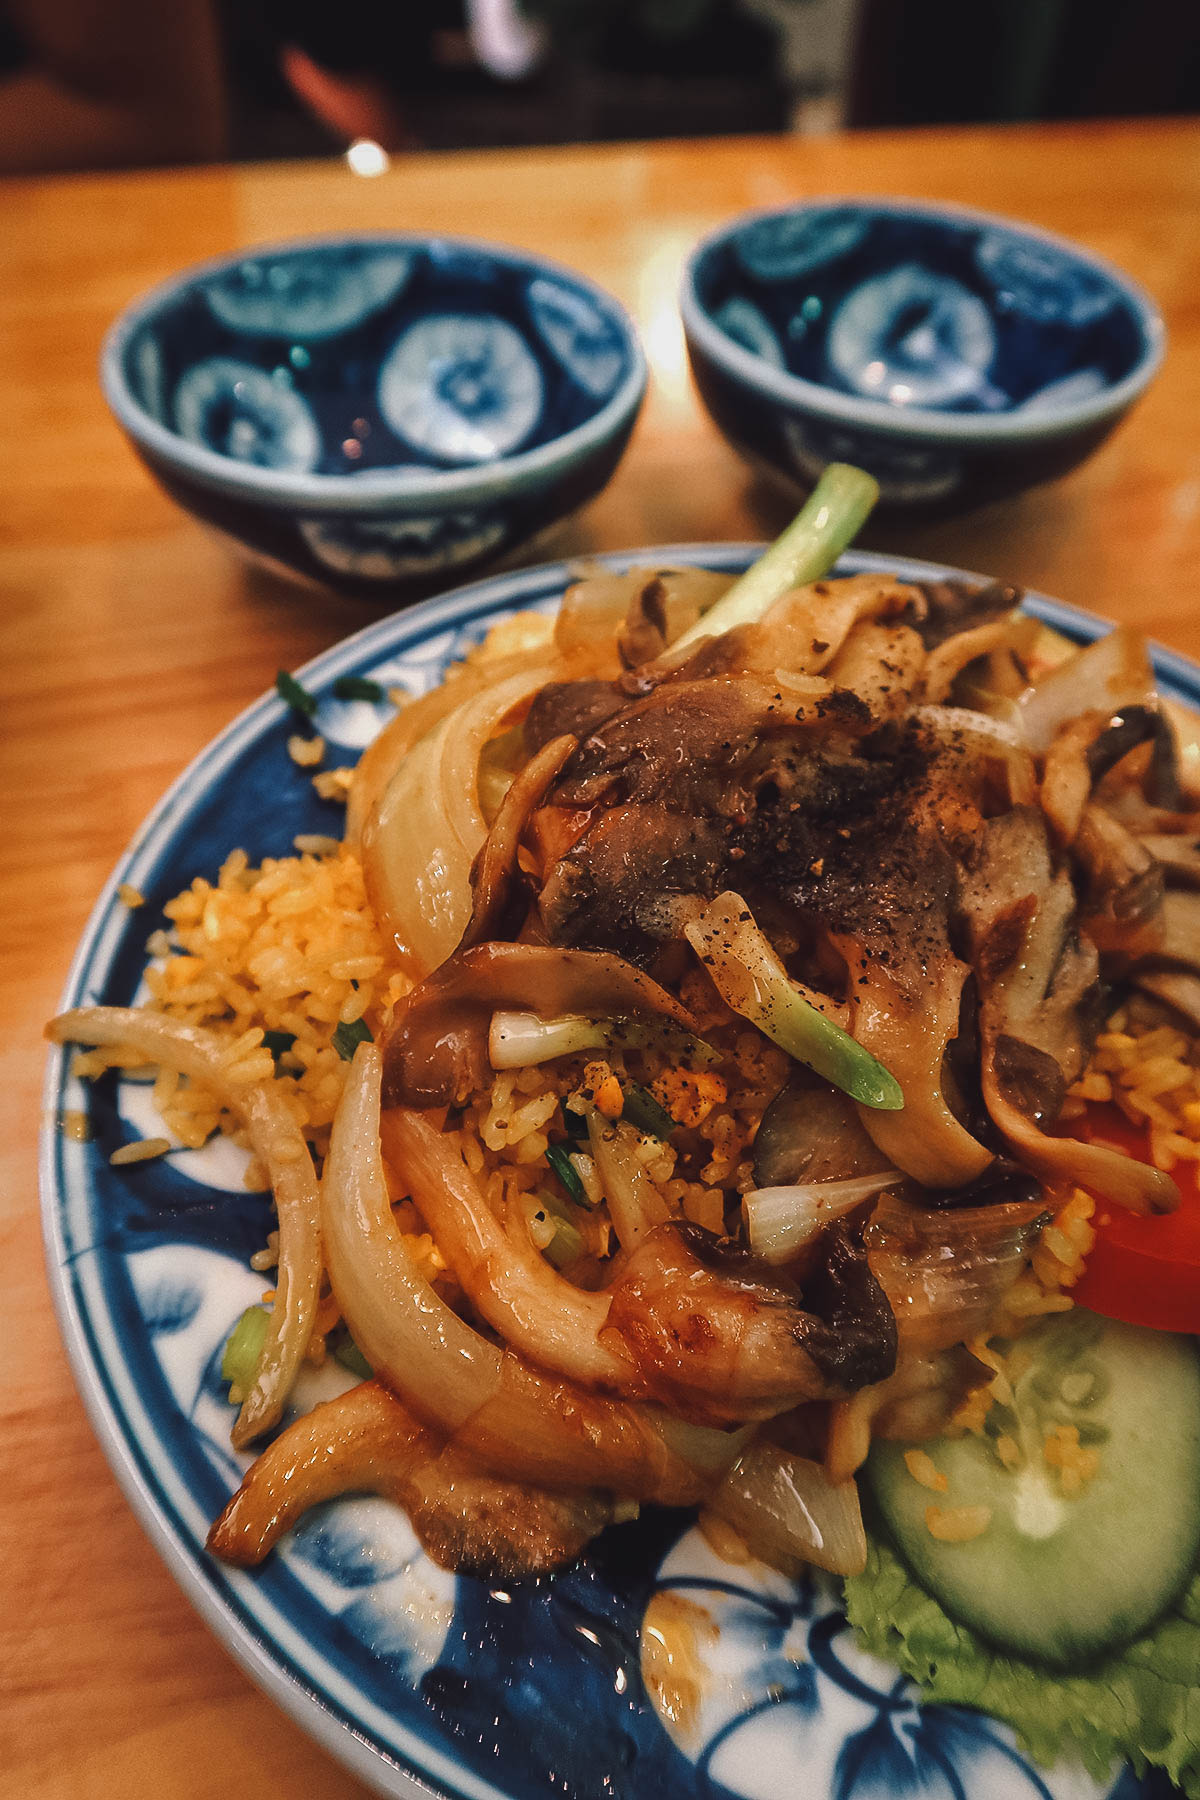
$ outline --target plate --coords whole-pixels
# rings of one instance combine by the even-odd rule
[[[220,1350],[234,1321],[265,1285],[247,1264],[271,1225],[266,1198],[245,1191],[236,1153],[225,1143],[114,1169],[107,1160],[118,1143],[160,1132],[145,1087],[111,1073],[92,1085],[75,1081],[57,1050],[48,1065],[45,1117],[86,1111],[89,1141],[47,1129],[42,1146],[42,1200],[50,1283],[77,1382],[106,1455],[135,1512],[184,1591],[244,1669],[314,1737],[383,1795],[476,1800],[772,1800],[864,1800],[885,1792],[952,1800],[1095,1800],[1102,1790],[1076,1769],[1036,1770],[1003,1727],[967,1709],[921,1706],[905,1678],[857,1650],[825,1577],[794,1584],[768,1570],[719,1562],[684,1514],[655,1511],[607,1532],[570,1571],[504,1588],[446,1574],[425,1557],[402,1514],[378,1499],[348,1498],[311,1513],[259,1572],[232,1571],[205,1554],[204,1535],[247,1465],[229,1449],[230,1412],[219,1377]],[[340,833],[340,816],[286,756],[294,718],[273,695],[254,704],[198,757],[153,811],[98,900],[72,968],[62,1006],[134,1002],[159,907],[198,875],[211,876],[237,844],[253,859],[290,853],[297,833]],[[316,723],[339,763],[352,760],[390,714],[388,706],[333,698],[335,679],[355,674],[420,692],[511,610],[554,608],[574,571],[562,562],[483,581],[368,627],[300,672],[321,703]],[[691,563],[740,572],[757,547],[692,545],[605,556],[607,567]],[[1155,653],[1163,691],[1200,706],[1200,669],[1163,651]],[[1100,620],[1035,596],[1030,609],[1079,642],[1100,634]],[[960,574],[937,566],[852,554],[837,572],[886,569],[915,580]],[[326,1369],[308,1374],[307,1404],[350,1379]],[[148,904],[131,913],[116,895],[121,882],[137,887]],[[1126,1771],[1108,1791],[1136,1800],[1142,1786]]]

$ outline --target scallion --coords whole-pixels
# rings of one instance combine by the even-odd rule
[[[262,1348],[266,1338],[270,1315],[263,1306],[253,1306],[244,1311],[236,1323],[224,1347],[221,1364],[221,1379],[238,1389],[243,1396],[248,1393],[253,1384]]]
[[[342,701],[361,700],[372,702],[378,702],[383,699],[385,690],[380,684],[368,678],[357,676],[345,676],[335,679],[332,688],[333,696]]]
[[[333,1046],[342,1060],[351,1061],[359,1045],[365,1042],[373,1041],[373,1035],[363,1018],[352,1021],[339,1023],[332,1036]]]
[[[724,1002],[795,1058],[860,1103],[881,1110],[901,1110],[904,1105],[903,1090],[894,1076],[846,1031],[797,992],[775,952],[740,895],[728,891],[716,897],[702,916],[685,926],[685,935],[708,970]]]
[[[721,634],[738,625],[756,622],[789,589],[818,579],[829,570],[856,535],[879,497],[878,482],[863,470],[848,464],[830,463],[796,519],[702,617],[670,646],[672,662],[679,652],[708,636]]]
[[[333,1353],[337,1361],[351,1373],[366,1381],[372,1379],[374,1372],[360,1349],[348,1332],[335,1347]]]
[[[664,1141],[668,1139],[675,1128],[675,1121],[671,1115],[654,1097],[648,1090],[635,1083],[630,1083],[625,1089],[624,1104],[621,1117],[641,1132]]]
[[[571,1155],[564,1144],[549,1144],[546,1153],[547,1161],[556,1174],[564,1189],[572,1201],[583,1206],[589,1205],[587,1193],[582,1181],[571,1160]]]
[[[285,703],[296,711],[310,718],[316,713],[318,706],[317,698],[310,692],[291,674],[284,670],[279,670],[274,681],[278,695]]]

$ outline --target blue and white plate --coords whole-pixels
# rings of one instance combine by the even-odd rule
[[[247,1466],[232,1450],[218,1358],[233,1322],[264,1286],[247,1264],[271,1225],[267,1197],[245,1191],[238,1157],[227,1144],[113,1169],[108,1158],[121,1143],[160,1132],[144,1086],[111,1074],[92,1085],[73,1081],[58,1050],[47,1070],[46,1116],[81,1108],[91,1123],[87,1143],[49,1129],[42,1148],[43,1209],[51,1286],[77,1381],[103,1447],[132,1506],[184,1591],[251,1676],[327,1748],[385,1795],[483,1800],[830,1800],[1098,1800],[1102,1791],[1076,1768],[1035,1769],[1002,1727],[966,1709],[921,1706],[909,1682],[857,1649],[826,1578],[794,1584],[767,1570],[719,1563],[685,1514],[658,1511],[605,1533],[571,1570],[504,1588],[446,1574],[425,1557],[402,1514],[378,1499],[346,1499],[311,1513],[258,1573],[230,1570],[205,1554],[205,1533]],[[160,802],[104,889],[76,957],[62,1005],[133,1002],[161,905],[198,875],[213,876],[230,849],[241,844],[254,859],[288,854],[298,832],[339,833],[341,818],[286,756],[294,719],[274,695],[258,701],[205,750]],[[333,681],[349,674],[423,691],[497,620],[517,609],[553,610],[572,572],[558,563],[479,583],[370,627],[301,671],[321,703],[315,722],[340,762],[352,760],[388,716],[388,707],[333,698]],[[701,564],[735,573],[749,562],[749,545],[663,548],[601,559],[611,566]],[[1200,706],[1200,669],[1159,651],[1163,690]],[[1036,598],[1031,609],[1080,642],[1100,634],[1100,621]],[[933,566],[852,554],[839,572],[884,568],[918,580],[953,573]],[[694,1653],[682,1679],[661,1654],[664,1639],[684,1637]],[[307,1405],[350,1378],[327,1369],[308,1377]],[[133,914],[116,897],[118,882],[139,888],[148,904]],[[1127,1772],[1107,1791],[1134,1800],[1149,1796]]]

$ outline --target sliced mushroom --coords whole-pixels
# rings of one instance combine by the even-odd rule
[[[887,1169],[887,1161],[864,1128],[853,1101],[806,1070],[798,1067],[764,1113],[753,1143],[755,1185],[761,1188],[842,1180]]]
[[[1032,809],[1017,809],[989,822],[961,886],[960,904],[979,986],[983,1093],[991,1117],[1021,1160],[1048,1179],[1066,1180],[1140,1211],[1173,1210],[1179,1195],[1168,1175],[1101,1146],[1049,1135],[1041,1128],[1055,1121],[1067,1087],[1085,1068],[1103,1010],[1096,951],[1075,929],[1075,896],[1065,872],[1053,873],[1045,824]]]

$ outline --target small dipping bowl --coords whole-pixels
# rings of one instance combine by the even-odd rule
[[[1110,433],[1154,377],[1164,353],[1164,323],[1151,299],[1118,269],[1063,239],[1017,222],[955,207],[884,199],[822,199],[732,220],[702,241],[688,257],[681,292],[682,317],[694,378],[715,424],[738,450],[802,487],[810,487],[829,461],[852,461],[877,476],[884,504],[954,510],[1046,480],[1079,464]]]
[[[587,279],[537,257],[482,242],[425,236],[375,235],[316,239],[248,250],[183,272],[130,305],[111,328],[101,354],[101,381],[109,405],[148,467],[178,504],[262,559],[319,582],[360,591],[421,585],[496,557],[592,498],[609,479],[626,446],[646,385],[646,365],[632,322],[617,302]]]

